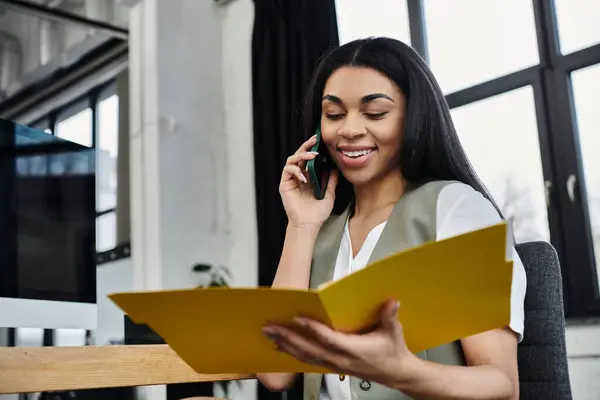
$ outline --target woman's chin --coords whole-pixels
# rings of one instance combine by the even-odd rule
[[[341,171],[346,180],[354,186],[357,187],[367,185],[371,182],[373,178],[373,174],[369,172],[370,171],[366,170],[361,170]]]
[[[396,175],[401,179],[401,175],[397,166],[394,166],[389,168],[382,168],[378,166],[377,168],[369,166],[369,168],[353,169],[341,169],[341,172],[346,180],[356,188],[361,187],[368,187],[374,185],[378,185],[378,183],[389,178],[394,179]]]

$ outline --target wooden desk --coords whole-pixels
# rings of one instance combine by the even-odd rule
[[[208,375],[196,374],[168,345],[119,345],[113,346],[61,347],[0,347],[0,394],[37,392],[154,385],[250,379],[253,375],[230,374]]]

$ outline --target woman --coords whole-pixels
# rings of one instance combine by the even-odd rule
[[[280,192],[289,221],[283,251],[273,286],[306,289],[365,267],[369,260],[431,240],[438,240],[501,222],[500,213],[474,172],[459,142],[443,94],[425,63],[411,48],[394,39],[374,38],[351,42],[330,52],[320,63],[308,91],[304,122],[306,142],[288,160],[281,177]],[[513,249],[513,275],[510,326],[463,338],[457,342],[415,355],[408,351],[397,315],[399,304],[392,300],[381,307],[378,325],[372,331],[356,334],[338,332],[316,321],[297,318],[297,327],[266,326],[263,333],[281,349],[301,361],[326,367],[340,374],[305,375],[305,398],[336,399],[395,399],[418,398],[454,399],[519,399],[517,344],[522,339],[526,280],[521,260]],[[317,142],[313,134],[319,125],[327,151],[337,166],[330,174],[325,199],[316,201],[305,169],[306,162],[317,155],[309,150]],[[264,385],[274,391],[286,390],[294,383],[295,374],[267,373],[257,376]]]

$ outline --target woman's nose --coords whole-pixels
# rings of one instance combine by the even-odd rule
[[[359,116],[348,115],[344,119],[343,123],[338,132],[341,135],[347,138],[352,138],[366,134],[366,128],[364,122]]]

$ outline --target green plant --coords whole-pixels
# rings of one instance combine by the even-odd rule
[[[213,266],[209,264],[198,263],[192,267],[192,271],[196,273],[203,274],[206,278],[204,284],[199,284],[197,288],[210,287],[230,287],[230,283],[233,278],[231,271],[226,266]],[[225,397],[229,398],[229,385],[233,382],[237,385],[241,385],[239,381],[219,381],[214,383],[220,387]]]
[[[208,284],[204,285],[200,285],[197,287],[230,287],[229,283],[233,278],[232,274],[228,268],[224,266],[217,266],[217,267],[207,264],[197,263],[192,268],[193,272],[200,273],[207,275],[209,279]]]

